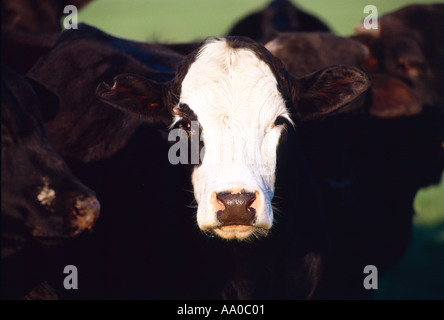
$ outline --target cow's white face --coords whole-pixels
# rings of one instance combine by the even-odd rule
[[[201,165],[196,167],[192,175],[194,194],[198,204],[197,222],[201,230],[215,233],[225,239],[244,239],[265,234],[272,227],[273,213],[271,202],[274,192],[277,147],[284,125],[276,123],[276,119],[286,118],[291,122],[284,100],[277,87],[277,81],[269,66],[257,57],[253,51],[243,48],[234,49],[227,44],[226,40],[215,40],[205,44],[190,67],[182,83],[179,105],[186,105],[194,112],[201,127],[201,139],[204,144],[204,155]]]

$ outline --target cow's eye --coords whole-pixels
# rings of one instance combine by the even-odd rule
[[[278,116],[275,121],[274,124],[274,126],[279,126],[284,124],[289,121],[284,117],[282,116]]]
[[[189,132],[191,131],[191,125],[190,121],[189,121],[186,119],[181,119],[177,124],[178,127]]]

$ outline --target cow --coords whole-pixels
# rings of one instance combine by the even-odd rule
[[[124,72],[137,72],[156,81],[169,81],[173,76],[178,64],[182,61],[183,56],[161,45],[132,41],[113,37],[97,29],[85,24],[80,24],[78,29],[66,31],[59,37],[55,46],[47,57],[35,65],[26,75],[31,79],[44,84],[60,96],[60,108],[56,117],[52,120],[45,123],[48,139],[58,152],[66,159],[87,162],[112,156],[124,145],[140,124],[139,120],[116,116],[122,114],[114,109],[104,108],[105,104],[95,97],[95,88],[100,81],[110,81],[114,75]],[[63,79],[65,75],[57,69],[75,65],[73,80]],[[80,87],[86,94],[73,95],[69,90]],[[109,135],[115,128],[123,128],[118,136]],[[80,74],[90,70],[91,76],[80,76],[81,82],[77,80]],[[80,139],[78,137],[89,134],[89,139]],[[82,117],[82,121],[70,121],[74,118]],[[88,60],[82,56],[89,56]]]
[[[26,74],[28,78],[49,88],[59,96],[58,114],[44,124],[48,139],[77,176],[95,191],[101,203],[101,221],[92,235],[93,240],[67,248],[65,252],[88,279],[80,289],[75,291],[62,291],[61,299],[80,298],[90,299],[103,298],[123,298],[142,297],[147,298],[174,297],[176,290],[167,284],[181,281],[180,273],[175,273],[177,256],[186,253],[173,246],[175,236],[180,238],[180,232],[173,226],[180,225],[186,214],[176,214],[184,204],[191,204],[187,193],[183,193],[183,189],[189,190],[188,186],[181,183],[181,170],[170,165],[167,158],[160,156],[168,153],[167,132],[163,124],[147,124],[139,117],[131,116],[109,106],[96,97],[95,89],[100,81],[111,81],[115,75],[126,72],[136,72],[157,81],[168,81],[172,78],[183,56],[161,45],[131,41],[113,37],[91,26],[79,23],[79,28],[63,32],[52,50]],[[172,222],[162,235],[172,240],[158,247],[157,229],[164,219],[163,215],[145,215],[145,211],[160,212],[170,212],[168,220]],[[177,194],[177,198],[166,200],[167,194]],[[148,287],[157,288],[147,292]],[[165,181],[176,181],[166,185]],[[156,257],[154,262],[148,257]],[[146,226],[150,232],[140,226]],[[144,273],[149,269],[153,273]],[[153,278],[153,274],[162,275]]]
[[[65,239],[69,239],[80,234],[86,230],[91,230],[99,216],[100,205],[93,192],[79,181],[72,173],[47,140],[45,136],[37,91],[41,94],[42,103],[52,103],[55,99],[52,93],[43,88],[36,90],[22,77],[6,67],[2,66],[2,183],[1,191],[2,225],[2,293],[3,298],[16,298],[27,293],[22,290],[29,289],[35,280],[32,276],[38,269],[47,267],[44,255],[39,257],[36,248],[40,246],[56,244]],[[29,265],[22,266],[23,261],[29,261]],[[19,270],[25,271],[22,275]]]
[[[424,101],[420,101],[411,86],[397,76],[388,74],[374,67],[375,63],[372,52],[354,37],[348,38],[326,33],[309,33],[299,32],[297,33],[281,33],[265,45],[267,49],[280,59],[291,73],[295,75],[303,75],[311,73],[320,68],[334,64],[343,64],[357,67],[366,71],[372,82],[370,103],[368,103],[368,112],[372,115],[379,118],[392,118],[417,114],[421,112]],[[301,59],[306,60],[304,64],[298,63]]]
[[[428,160],[436,159],[422,167],[415,179],[419,186],[426,186],[438,182],[443,159],[442,150],[444,145],[443,124],[444,97],[441,89],[444,83],[443,47],[444,39],[441,31],[443,26],[444,10],[444,4],[433,4],[425,5],[413,4],[388,13],[379,18],[377,30],[366,30],[361,23],[355,28],[357,34],[350,37],[365,46],[368,51],[368,55],[362,64],[362,68],[371,74],[382,74],[387,78],[396,79],[404,84],[404,88],[400,90],[398,85],[397,103],[410,115],[418,114],[428,118],[420,128],[427,131],[434,136],[424,139],[424,147],[430,148]],[[381,94],[374,97],[375,105],[383,104],[393,90],[393,86],[380,86]],[[386,117],[392,118],[397,112],[386,112]],[[406,100],[416,101],[407,108]],[[401,92],[403,92],[403,97],[399,98]],[[418,164],[421,160],[415,160]]]
[[[333,243],[325,272],[328,283],[321,291],[319,298],[332,296],[331,288],[338,288],[333,296],[340,298],[363,298],[370,295],[362,286],[362,271],[367,264],[377,265],[379,273],[383,273],[400,261],[410,241],[414,197],[419,188],[439,182],[444,166],[444,150],[441,143],[444,136],[444,118],[437,109],[425,105],[425,101],[421,101],[410,84],[397,76],[383,73],[379,69],[366,67],[375,65],[370,51],[353,37],[348,38],[322,33],[282,33],[265,46],[282,61],[290,73],[300,76],[332,64],[344,64],[367,69],[371,84],[364,108],[321,122],[303,123],[299,129],[301,145],[323,193],[328,224]],[[304,59],[306,63],[298,63]]]
[[[197,56],[197,51],[185,57],[167,48],[118,39],[86,25],[79,25],[79,30],[66,30],[52,51],[26,75],[48,86],[60,96],[59,114],[52,121],[45,123],[49,138],[76,174],[96,190],[102,205],[102,222],[95,234],[100,251],[92,251],[81,270],[88,275],[88,291],[64,292],[68,296],[94,298],[183,298],[187,299],[311,297],[319,279],[322,260],[319,252],[327,246],[328,240],[322,220],[322,208],[317,189],[297,146],[283,143],[276,158],[280,169],[276,171],[276,185],[291,185],[299,196],[298,201],[286,201],[295,197],[284,188],[278,187],[273,201],[281,212],[272,219],[261,211],[262,221],[246,216],[244,209],[252,210],[266,208],[264,194],[259,189],[253,209],[245,201],[239,204],[237,221],[227,212],[218,215],[227,225],[220,234],[225,237],[236,236],[230,242],[208,228],[200,233],[193,203],[193,185],[190,176],[193,166],[174,165],[168,161],[168,152],[173,142],[168,140],[168,129],[173,115],[157,101],[149,98],[163,99],[165,92],[160,84],[175,81],[177,88],[180,84],[176,73],[184,75]],[[280,69],[280,63],[263,48],[250,40],[241,40],[238,45],[247,45],[246,55],[253,60],[258,55],[264,59],[263,70],[269,68],[280,84],[287,84],[284,71]],[[133,106],[128,109],[114,102],[114,109],[107,104],[111,101],[103,96],[108,91],[105,83],[100,88],[101,99],[96,98],[93,87],[102,82],[111,84],[114,77],[122,73],[138,74],[127,78],[121,76],[119,84],[133,85],[137,87],[116,87],[116,94]],[[276,126],[288,126],[287,140],[293,140],[294,134],[290,120],[278,119]],[[233,195],[221,192],[220,196],[233,210],[236,206]],[[365,83],[349,92],[357,94],[365,89],[366,77],[358,73]],[[257,226],[232,227],[230,223],[247,223],[249,221]],[[83,262],[75,253],[70,257],[80,266]],[[338,68],[353,78],[355,70]],[[301,112],[300,118],[322,116],[322,110],[317,116]],[[328,78],[331,74],[329,69],[317,74]],[[177,120],[175,126],[186,125],[186,120]],[[154,89],[149,96],[143,97],[149,88]],[[153,108],[138,109],[141,103]],[[221,46],[226,40],[213,41]],[[284,170],[285,162],[290,169]],[[265,228],[272,225],[271,231]]]
[[[21,31],[8,28],[2,28],[2,42],[4,45],[1,54],[1,59],[2,63],[21,75],[25,75],[32,67],[37,62],[39,58],[50,51],[59,35],[60,34],[41,34],[37,35]]]
[[[173,118],[172,127],[182,128],[191,140],[201,141],[200,151],[205,150],[200,162],[190,169],[193,192],[197,205],[196,223],[202,232],[230,241],[229,245],[245,249],[243,243],[263,238],[257,246],[262,250],[248,249],[255,253],[246,259],[238,256],[234,263],[247,266],[233,283],[234,298],[293,298],[299,283],[286,277],[276,279],[276,283],[266,284],[272,288],[266,290],[258,284],[261,268],[255,271],[254,262],[269,257],[274,249],[281,253],[275,257],[289,255],[286,260],[291,272],[284,267],[284,276],[289,272],[295,276],[295,270],[301,270],[293,255],[300,250],[291,249],[309,243],[323,243],[322,231],[313,233],[313,227],[304,230],[319,213],[320,199],[309,195],[315,188],[307,177],[309,171],[295,140],[294,124],[308,119],[323,118],[343,108],[347,109],[368,89],[368,79],[364,73],[352,67],[333,66],[322,69],[306,77],[296,78],[289,75],[282,66],[281,62],[270,54],[264,47],[250,39],[239,37],[209,39],[186,58],[172,81],[166,84],[153,81],[135,74],[126,74],[115,77],[112,86],[102,82],[97,89],[98,97],[116,108],[142,117],[149,121],[158,118]],[[272,205],[275,196],[281,212],[275,217]],[[275,261],[271,261],[268,268],[283,268]],[[198,130],[191,125],[193,121],[199,122]]]
[[[356,27],[357,34],[353,38],[364,44],[371,53],[363,67],[373,72],[378,71],[396,76],[411,85],[416,96],[421,100],[423,104],[443,108],[444,104],[444,96],[441,89],[444,83],[444,37],[442,33],[444,26],[444,4],[433,4],[425,5],[413,4],[388,13],[378,19],[378,29],[365,29],[362,24]]]
[[[264,44],[269,41],[279,32],[298,32],[302,31],[309,32],[330,32],[330,28],[323,22],[317,18],[305,12],[297,7],[288,0],[273,0],[263,9],[252,13],[239,21],[231,28],[227,34],[229,36],[245,36]]]
[[[368,80],[362,72],[346,67],[333,67],[323,70],[306,80],[291,82],[292,78],[286,78],[279,63],[265,49],[246,39],[236,39],[226,38],[208,42],[189,58],[190,62],[183,64],[169,88],[136,76],[126,75],[116,78],[112,88],[104,84],[98,87],[99,97],[117,107],[139,113],[145,105],[153,104],[152,111],[160,116],[175,115],[173,126],[177,124],[192,135],[190,121],[200,121],[205,149],[205,159],[193,171],[192,178],[195,197],[198,204],[197,219],[199,227],[204,231],[210,231],[226,239],[245,239],[257,233],[267,232],[272,227],[273,217],[271,202],[274,192],[275,153],[283,127],[278,127],[284,122],[294,123],[284,101],[290,100],[299,106],[290,110],[298,120],[323,116],[352,101],[367,89]],[[262,100],[257,88],[266,93]],[[243,126],[258,131],[241,130]],[[241,150],[249,148],[246,156]],[[206,68],[210,70],[207,74],[203,72]],[[246,81],[251,77],[252,84]],[[249,70],[247,65],[255,66]],[[346,99],[345,104],[339,97]],[[319,90],[314,92],[311,86]],[[351,83],[355,81],[356,89]]]
[[[2,63],[6,65],[13,70],[23,75],[35,64],[40,57],[49,52],[62,30],[61,21],[64,11],[65,6],[70,5],[74,5],[79,10],[91,0],[73,0],[69,1],[47,0],[40,1],[24,0],[4,0],[1,5],[2,36],[1,40],[3,44],[1,56]]]

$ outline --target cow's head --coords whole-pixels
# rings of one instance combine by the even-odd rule
[[[444,76],[444,35],[442,31],[444,26],[444,4],[413,4],[385,14],[378,19],[378,28],[367,30],[361,22],[355,29],[358,34],[354,38],[364,44],[368,49],[370,54],[363,68],[370,72],[381,71],[399,78],[412,88],[413,92],[423,104],[437,106],[443,110],[444,96],[442,89]]]
[[[266,234],[273,224],[273,212],[272,203],[275,187],[275,174],[277,162],[276,151],[282,137],[287,130],[292,130],[299,120],[322,117],[336,111],[349,104],[368,88],[368,79],[364,73],[354,68],[341,66],[329,67],[304,77],[296,78],[286,72],[280,61],[259,44],[244,38],[217,38],[204,42],[200,48],[186,58],[173,81],[167,84],[159,84],[136,75],[121,75],[116,77],[112,88],[103,82],[96,90],[101,99],[120,109],[141,115],[150,120],[167,117],[172,125],[184,129],[192,140],[199,134],[201,156],[200,162],[192,168],[192,181],[195,198],[198,204],[197,222],[201,230],[214,233],[223,238],[241,240]],[[198,130],[192,125],[194,121],[198,122]]]
[[[1,140],[2,144],[1,163],[1,184],[2,258],[19,250],[30,237],[44,244],[52,244],[64,239],[75,236],[86,230],[92,229],[100,213],[100,205],[93,192],[84,185],[74,176],[61,157],[51,146],[45,135],[40,107],[40,102],[53,100],[57,97],[50,97],[38,99],[37,92],[51,96],[52,92],[43,92],[44,88],[33,88],[24,78],[2,65],[2,93],[1,124],[2,129]]]

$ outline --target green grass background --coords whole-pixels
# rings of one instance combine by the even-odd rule
[[[94,0],[79,12],[79,22],[85,22],[116,36],[142,41],[183,42],[203,39],[210,36],[224,36],[234,23],[249,13],[266,5],[270,0]],[[379,289],[375,291],[375,299],[444,299],[444,177],[441,184],[422,189],[418,193],[414,203],[416,213],[412,241],[401,263],[379,279]],[[366,16],[362,10],[366,5],[371,4],[377,7],[379,15],[395,10],[411,3],[435,3],[444,1],[404,0],[299,0],[293,2],[308,12],[312,13],[329,25],[335,33],[346,36],[353,33],[353,28]]]
[[[209,36],[220,36],[225,34],[234,23],[249,13],[262,7],[267,4],[270,0],[94,0],[79,13],[80,20],[96,26],[117,36],[143,41],[152,40],[175,42],[188,41],[205,38]],[[412,0],[299,0],[293,1],[309,13],[314,13],[331,27],[336,34],[343,35],[352,34],[354,27],[367,15],[362,12],[365,5],[371,4],[377,6],[379,15],[394,10],[410,3],[433,3],[438,1]]]

